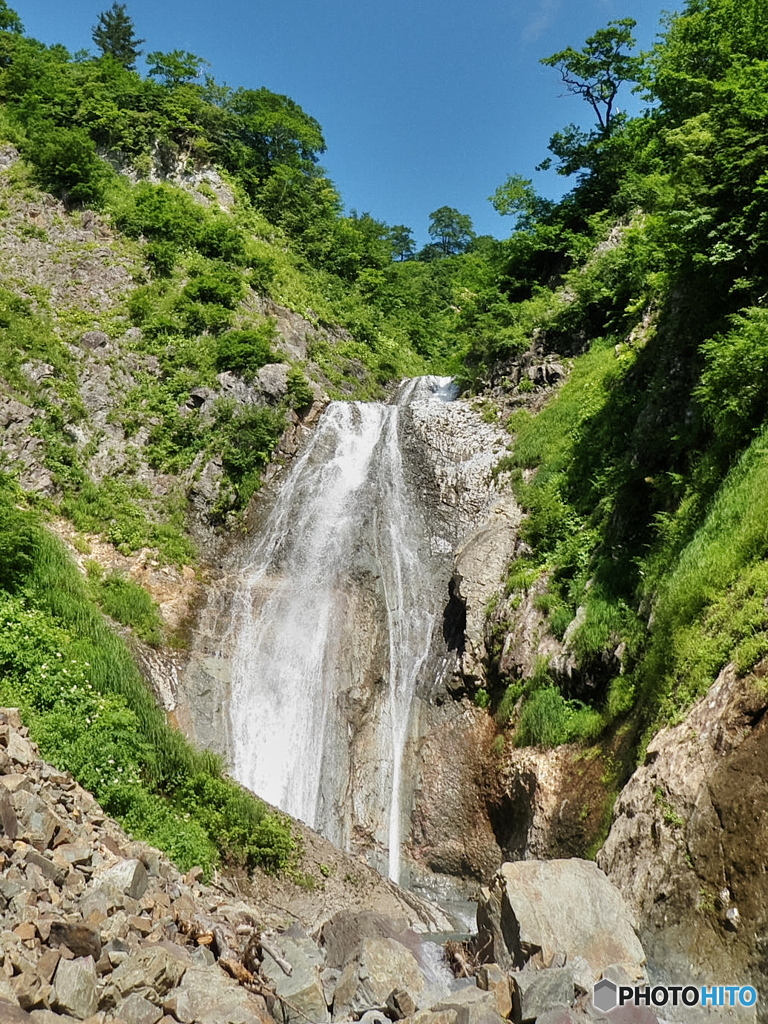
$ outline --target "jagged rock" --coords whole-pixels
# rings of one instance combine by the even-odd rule
[[[163,1002],[163,1009],[170,1014],[181,1024],[220,1024],[223,1020],[230,1024],[264,1024],[263,1003],[231,979],[227,978],[216,965],[208,968],[190,967],[186,972],[179,987],[171,991]]]
[[[5,144],[0,147],[0,169],[5,170],[12,166],[19,158],[19,152],[12,144]]]
[[[524,1023],[538,1018],[544,1013],[552,1009],[560,1010],[571,1006],[574,1000],[574,980],[572,970],[568,966],[534,971],[523,971],[516,974],[515,979],[520,993],[521,1019]]]
[[[18,835],[18,821],[14,807],[8,792],[0,786],[0,833],[4,835],[11,840],[15,840]]]
[[[94,962],[91,957],[68,960],[63,959],[59,962],[54,979],[54,989],[52,1006],[80,1020],[84,1020],[95,1012],[98,1004],[97,989],[97,979]]]
[[[545,963],[549,963],[560,949],[569,957],[582,955],[597,976],[611,963],[625,963],[630,969],[640,971],[645,955],[635,931],[633,917],[618,891],[594,863],[574,858],[554,861],[523,861],[504,864],[499,870],[478,914],[479,946],[484,949],[484,942],[493,947],[493,958],[504,966],[504,951],[499,947],[502,942],[506,948],[506,960],[516,967],[522,967],[532,955],[540,952]]]
[[[6,976],[2,970],[0,970],[0,1004],[1,1006],[3,1001],[14,1003],[14,1005],[18,1005],[18,1000],[10,981]]]
[[[506,1018],[511,1015],[513,1007],[512,994],[509,975],[500,968],[498,964],[490,963],[482,966],[478,969],[476,977],[477,986],[480,990],[491,992],[494,996],[496,1008],[500,1016]]]
[[[37,1009],[31,1012],[30,1017],[34,1024],[77,1024],[76,1018],[66,1015],[56,1013],[49,1009]],[[88,1024],[101,1024],[98,1015],[89,1019]],[[1,1016],[0,1019],[5,1020]]]
[[[418,1012],[406,1019],[407,1024],[459,1024],[459,1011],[455,1009],[449,1009],[438,1011],[422,1011]]]
[[[33,1017],[28,1013],[13,1003],[6,1000],[0,997],[0,1020],[5,1024],[35,1024]]]
[[[433,1011],[449,1011],[453,1010],[456,1014],[456,1024],[501,1024],[503,1019],[498,1012],[494,993],[471,986],[467,986],[453,993],[433,1007]]]
[[[37,360],[31,360],[22,364],[21,369],[28,380],[35,384],[39,384],[44,380],[55,376],[55,368],[50,364]]]
[[[333,1005],[336,986],[342,971],[335,968],[325,967],[320,973],[320,979],[323,989],[326,1005],[329,1007]]]
[[[79,919],[72,922],[58,921],[51,924],[48,942],[51,947],[65,946],[77,957],[92,957],[94,961],[98,961],[101,955],[102,949],[100,934],[98,929],[90,927]]]
[[[7,428],[16,425],[24,427],[29,424],[36,417],[36,412],[33,408],[15,400],[2,395],[0,398],[0,427]]]
[[[8,755],[12,760],[25,767],[37,760],[37,755],[31,743],[16,731],[12,731],[9,737],[8,744],[6,750]]]
[[[48,847],[56,829],[61,827],[62,823],[58,816],[53,813],[43,799],[37,794],[19,788],[14,792],[13,801],[17,818],[27,841],[39,849],[44,849]]]
[[[278,999],[272,1009],[274,1017],[285,1024],[298,1024],[308,1018],[319,1024],[330,1019],[327,1007],[324,987],[320,975],[323,964],[323,957],[315,943],[295,927],[277,939],[282,956],[292,968],[291,975],[287,974],[271,955],[265,951],[261,971],[268,979],[278,996],[289,1002],[283,1003]]]
[[[80,339],[80,343],[84,348],[93,350],[101,348],[105,346],[109,343],[109,338],[104,332],[95,330],[85,332]]]
[[[764,691],[751,679],[740,679],[734,666],[729,664],[678,725],[662,729],[649,744],[645,761],[635,772],[615,802],[613,826],[597,861],[621,890],[638,917],[650,963],[671,983],[709,983],[712,977],[752,978],[763,1006],[768,994],[763,925],[768,892],[764,852],[768,839],[768,723]],[[735,942],[727,912],[738,909],[741,926]]]
[[[413,954],[395,939],[363,939],[355,958],[347,963],[337,984],[334,1003],[334,1020],[342,1020],[350,1013],[359,1013],[370,1008],[385,1009],[388,997],[394,990],[405,989],[417,1006],[425,985],[425,981]]]
[[[156,1024],[163,1015],[163,1011],[138,993],[133,993],[118,1005],[116,1012],[119,1018],[123,1019],[126,1024]]]
[[[572,1007],[562,1006],[558,1006],[545,1011],[537,1018],[536,1024],[588,1024],[590,1018],[579,1010]],[[635,1024],[636,1023],[625,1020],[622,1024]],[[638,1020],[636,1024],[647,1024]],[[612,1011],[610,1020],[613,1020],[614,1014]],[[609,1018],[606,1018],[604,1024],[607,1024]]]
[[[36,866],[40,871],[44,878],[49,879],[59,888],[63,884],[68,874],[68,869],[64,868],[60,865],[55,863],[49,858],[35,850],[31,849],[25,853],[25,861],[29,864]]]
[[[138,858],[120,861],[97,876],[99,889],[107,893],[116,893],[123,894],[133,899],[140,899],[146,891],[148,884],[148,875],[144,865]]]
[[[463,605],[465,614],[465,648],[462,654],[460,670],[462,675],[481,684],[485,681],[485,664],[487,657],[485,634],[488,603],[492,596],[500,591],[513,556],[522,514],[520,507],[511,495],[503,495],[496,499],[480,526],[465,539],[456,553],[451,591]]]
[[[210,410],[217,396],[217,392],[210,388],[201,386],[191,390],[186,404],[188,408],[198,410],[202,415]]]
[[[391,993],[387,1000],[387,1007],[390,1015],[397,1019],[403,1019],[411,1016],[417,1012],[417,1007],[411,995],[405,989],[397,989]]]
[[[93,851],[89,845],[82,843],[66,843],[56,846],[57,853],[63,857],[71,864],[76,866],[91,863]]]
[[[404,919],[396,920],[375,912],[367,911],[341,911],[324,923],[320,933],[319,940],[324,950],[326,963],[331,967],[340,968],[354,956],[365,938],[386,938],[395,939],[407,929],[407,923]]]
[[[429,730],[423,740],[418,771],[418,800],[412,818],[412,856],[416,866],[424,865],[429,871],[460,878],[486,879],[503,859],[487,809],[488,784],[485,778],[496,731],[492,718],[482,709],[451,701],[423,713],[429,716]]]
[[[254,384],[257,389],[273,401],[279,401],[287,394],[289,363],[271,363],[261,367],[255,377]]]
[[[368,1010],[359,1019],[359,1024],[389,1024],[390,1018],[381,1011],[377,1010]]]
[[[105,999],[111,1000],[115,1004],[135,991],[144,995],[149,994],[160,999],[179,984],[187,968],[181,957],[184,954],[175,955],[166,947],[146,946],[125,959],[113,972],[105,990]]]
[[[20,1007],[28,1011],[41,1007],[47,1007],[50,1001],[52,989],[50,984],[46,982],[33,971],[25,971],[11,979],[11,983],[13,991]]]

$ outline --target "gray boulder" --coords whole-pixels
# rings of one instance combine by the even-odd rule
[[[126,895],[133,899],[140,899],[146,891],[148,884],[148,876],[145,866],[140,860],[132,859],[128,860],[121,860],[99,875],[99,887],[106,892],[113,892]]]
[[[97,1008],[97,979],[95,967],[92,957],[70,960],[60,959],[54,979],[54,993],[52,1003],[53,1007],[80,1020],[84,1020],[94,1014]]]
[[[369,910],[362,911],[341,911],[324,923],[320,933],[320,943],[324,950],[327,966],[340,969],[354,956],[365,938],[374,939],[384,938],[397,939],[408,929],[407,922],[403,919],[397,920]]]
[[[567,961],[580,955],[585,959],[597,978],[609,964],[623,964],[631,975],[640,976],[645,954],[635,931],[634,918],[619,892],[593,862],[572,858],[552,861],[522,861],[503,864],[494,878],[490,891],[478,911],[479,945],[487,940],[497,954],[497,945],[505,944],[507,960],[519,969],[535,954],[540,953],[544,963],[548,965],[559,952],[565,953]],[[502,966],[506,966],[498,956],[493,956]]]
[[[504,1020],[498,1012],[496,998],[493,992],[485,991],[473,986],[468,986],[453,993],[432,1008],[433,1011],[455,1011],[457,1024],[500,1024]]]
[[[287,379],[290,366],[285,363],[270,363],[260,368],[254,380],[255,387],[263,394],[274,401],[280,401],[287,393]]]
[[[163,1009],[181,1024],[221,1024],[225,1021],[229,1024],[264,1024],[263,1002],[238,985],[235,981],[225,976],[218,966],[206,967],[190,967],[186,972],[179,987],[170,992],[163,1003]]]
[[[34,1024],[34,1018],[28,1013],[13,1003],[4,999],[0,998],[0,1020],[5,1024]]]
[[[514,976],[520,993],[521,1017],[523,1022],[535,1020],[548,1011],[555,1010],[560,1011],[571,1006],[574,1000],[574,982],[573,971],[568,966],[536,971],[523,971]]]
[[[133,993],[119,1005],[116,1012],[119,1019],[124,1020],[126,1024],[156,1024],[163,1016],[162,1010],[137,993]]]
[[[357,954],[344,968],[336,988],[334,1004],[334,1020],[344,1019],[352,1013],[359,1014],[368,1009],[384,1009],[391,994],[396,990],[405,990],[418,1007],[419,998],[425,987],[425,980],[414,955],[395,939],[363,939]]]
[[[175,957],[166,946],[147,946],[124,958],[111,974],[107,988],[107,1000],[114,1005],[135,992],[151,999],[159,1000],[179,984],[188,966],[181,958],[184,952]]]
[[[321,973],[323,966],[323,958],[315,943],[297,928],[292,928],[274,941],[285,959],[293,968],[290,975],[265,951],[261,971],[269,980],[278,996],[288,1002],[276,1001],[271,1013],[284,1024],[299,1024],[308,1018],[318,1023],[330,1020]]]

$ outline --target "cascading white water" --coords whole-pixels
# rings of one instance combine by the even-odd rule
[[[353,829],[385,835],[389,875],[397,881],[400,871],[402,768],[414,694],[430,650],[440,607],[424,585],[429,573],[429,546],[417,497],[406,481],[401,446],[401,417],[420,382],[412,380],[403,391],[397,405],[334,402],[328,407],[300,457],[293,463],[253,548],[236,597],[231,633],[234,649],[230,716],[235,777],[256,793],[345,846]],[[364,626],[354,615],[363,605],[386,632],[386,639],[366,639],[369,648],[384,647],[384,678],[368,688],[375,696],[363,698],[360,659],[350,656],[350,642]],[[364,703],[372,737],[364,763],[355,766],[350,725],[344,711],[356,703]],[[444,400],[451,397],[446,379],[432,377],[429,388]],[[383,605],[371,614],[370,605]]]

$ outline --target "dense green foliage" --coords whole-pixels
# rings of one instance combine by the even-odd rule
[[[292,864],[296,849],[287,824],[223,776],[221,762],[212,754],[195,752],[181,734],[169,726],[136,669],[127,647],[101,616],[91,596],[91,585],[82,577],[60,543],[42,527],[36,516],[15,506],[21,495],[4,479],[0,496],[3,511],[0,532],[0,702],[20,706],[43,755],[57,766],[71,771],[133,834],[167,851],[183,869],[200,863],[208,872],[222,860],[276,870]],[[95,591],[106,611],[119,620],[140,618],[146,629],[158,628],[146,594],[119,577],[98,579]]]
[[[765,82],[768,6],[763,0],[740,5],[727,0],[689,0],[681,14],[667,18],[665,33],[651,53],[639,58],[629,54],[631,22],[614,22],[579,51],[571,48],[546,59],[592,107],[600,123],[590,132],[571,126],[553,137],[551,147],[563,174],[578,174],[576,187],[557,205],[538,200],[529,182],[514,174],[492,199],[499,210],[518,216],[518,228],[497,258],[500,287],[514,303],[514,319],[536,334],[540,348],[572,357],[570,377],[538,414],[513,413],[511,454],[504,460],[528,516],[523,529],[531,551],[510,569],[509,592],[514,603],[538,581],[536,604],[576,660],[576,674],[536,686],[500,679],[495,703],[507,708],[526,692],[518,733],[524,740],[551,744],[569,738],[568,707],[577,698],[600,712],[602,727],[619,724],[631,712],[638,736],[680,715],[730,660],[746,673],[768,653],[764,582],[768,542],[766,523],[766,297]],[[623,79],[639,81],[651,104],[641,117],[611,116],[615,85]],[[489,346],[476,343],[469,354],[482,374],[518,349],[495,336]]]

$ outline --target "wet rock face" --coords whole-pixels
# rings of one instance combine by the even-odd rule
[[[644,765],[638,768],[618,798],[610,833],[597,861],[624,894],[637,915],[651,962],[670,978],[693,975],[705,982],[727,975],[736,981],[749,980],[756,986],[764,1003],[768,996],[764,935],[768,924],[768,876],[765,869],[765,851],[768,846],[768,724],[765,695],[752,680],[738,680],[732,667],[727,667],[679,725],[661,730],[649,745]]]
[[[492,785],[487,766],[494,761],[490,750],[495,731],[491,718],[484,712],[468,705],[449,702],[437,708],[423,708],[429,723],[422,742],[418,770],[411,840],[408,846],[411,882],[420,881],[429,872],[478,881],[487,880],[503,859],[488,813]]]

